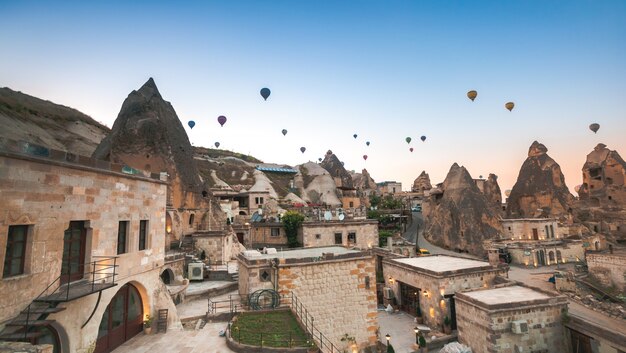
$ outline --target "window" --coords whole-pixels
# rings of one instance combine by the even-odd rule
[[[280,236],[280,228],[274,227],[273,226],[270,230],[270,234],[272,237],[276,237]]]
[[[321,234],[315,234],[315,238],[319,240],[320,238],[321,240]]]
[[[28,226],[26,225],[16,225],[14,226],[9,226],[9,230],[7,238],[6,251],[4,262],[3,278],[20,275],[24,273],[24,269],[26,249],[26,245]]]
[[[147,235],[148,221],[146,220],[142,220],[140,221],[139,232],[139,250],[145,250],[147,246]]]
[[[269,282],[271,279],[271,270],[269,269],[262,269],[259,274],[260,280],[262,282]]]
[[[351,243],[356,243],[356,234],[355,232],[351,232],[349,233],[348,234],[348,242]]]
[[[189,226],[193,226],[194,221],[195,217],[194,213],[193,215],[192,213],[189,218]]]
[[[126,247],[127,237],[128,225],[129,221],[120,221],[119,224],[118,229],[117,250],[117,254],[122,254],[126,253]]]
[[[349,202],[349,207],[352,208],[354,207],[354,202],[352,201]]]
[[[342,233],[336,233],[334,234],[335,238],[335,244],[343,244]]]
[[[257,197],[255,198],[255,202],[258,206],[260,204],[262,205],[264,201],[263,197]]]

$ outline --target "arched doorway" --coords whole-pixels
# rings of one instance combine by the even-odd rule
[[[53,353],[62,353],[61,346],[59,336],[56,330],[50,325],[45,326],[41,326],[37,327],[36,331],[41,334],[41,335],[34,339],[31,343],[39,345],[44,344],[49,344],[53,346]]]
[[[562,255],[560,250],[556,250],[557,263],[561,263],[563,262]]]
[[[137,289],[132,284],[126,284],[122,286],[111,300],[104,313],[99,327],[95,353],[105,353],[110,352],[143,330],[143,307],[141,297]]]
[[[555,262],[555,255],[554,251],[550,251],[548,252],[549,260],[549,264],[554,264]]]
[[[168,285],[171,284],[174,278],[174,275],[172,270],[168,268],[161,273],[160,277],[164,284]]]

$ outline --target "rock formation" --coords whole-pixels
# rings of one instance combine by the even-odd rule
[[[320,164],[321,167],[327,170],[335,182],[337,188],[342,189],[354,189],[353,182],[352,178],[349,172],[345,169],[343,165],[336,155],[330,150],[326,154],[324,160]]]
[[[319,204],[324,204],[334,206],[341,206],[342,203],[338,197],[338,192],[334,181],[329,172],[316,163],[309,162],[297,167],[299,173],[294,177],[296,187],[299,191],[302,199],[308,203]]]
[[[497,179],[497,175],[490,173],[486,181],[484,182],[482,191],[487,199],[488,202],[500,212],[502,204],[502,197],[501,190],[498,184]]]
[[[79,155],[87,156],[91,155],[104,136],[109,132],[109,128],[97,122],[90,117],[74,109],[47,101],[5,88],[0,88],[0,137],[15,140],[20,140]]]
[[[370,175],[367,169],[362,169],[362,173],[352,173],[351,176],[353,181],[353,185],[357,191],[363,192],[370,191],[376,191],[377,187],[376,183]]]
[[[534,141],[529,149],[527,158],[521,168],[516,182],[508,199],[507,210],[507,218],[555,217],[561,219],[569,215],[574,199],[566,185],[560,167],[547,153],[548,149],[544,145]]]
[[[429,176],[425,171],[422,171],[422,172],[415,180],[412,187],[412,192],[425,193],[423,192],[428,191],[433,188],[432,187]]]
[[[621,157],[617,151],[608,149],[606,145],[601,143],[596,146],[592,152],[587,155],[586,162],[582,168],[583,176],[583,182],[578,191],[581,200],[597,206],[619,205],[626,206],[626,163]]]
[[[483,241],[494,238],[502,231],[497,212],[491,207],[486,197],[478,188],[467,170],[454,163],[451,168],[442,186],[428,197],[423,205],[425,228],[424,234],[427,239],[435,244],[449,249],[467,252],[480,256],[484,255]]]
[[[131,92],[124,102],[111,131],[101,142],[93,153],[94,158],[106,160],[149,172],[156,173],[167,172],[169,182],[167,204],[175,238],[198,229],[221,229],[226,225],[225,216],[216,200],[212,198],[204,188],[193,155],[193,150],[184,128],[171,104],[162,98],[153,79],[151,77],[139,90]]]

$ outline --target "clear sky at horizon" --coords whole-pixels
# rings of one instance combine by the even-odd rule
[[[186,129],[193,145],[209,147],[219,140],[222,148],[250,154],[265,161],[294,165],[316,160],[331,148],[351,171],[367,168],[376,181],[401,180],[405,191],[422,170],[427,170],[433,183],[442,182],[453,162],[466,166],[473,177],[497,173],[502,191],[512,187],[531,143],[536,139],[547,146],[550,154],[561,166],[571,191],[581,180],[581,169],[587,155],[599,141],[626,155],[626,1],[537,1],[211,1],[201,2],[113,1],[53,2],[0,0],[0,85],[72,107],[111,127],[128,92],[138,88],[153,76],[164,98],[171,102],[182,122],[196,121],[195,129]],[[261,87],[269,87],[273,93],[266,102],[258,95]],[[478,90],[478,98],[472,103],[465,95],[468,90]],[[596,135],[587,129],[593,121],[602,124]],[[221,128],[215,119],[224,114],[229,121]],[[511,113],[503,107],[508,100],[517,104]],[[407,135],[414,139],[409,146],[405,141]],[[418,138],[427,135],[424,144]]]

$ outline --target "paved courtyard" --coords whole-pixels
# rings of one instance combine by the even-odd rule
[[[378,311],[378,323],[380,327],[379,336],[380,342],[386,343],[385,337],[388,333],[391,337],[390,341],[396,353],[409,353],[414,351],[415,345],[415,334],[413,329],[415,326],[414,317],[401,311],[390,314],[384,311]]]
[[[112,352],[116,353],[156,353],[160,352],[177,353],[235,353],[227,347],[225,338],[219,336],[219,331],[225,329],[226,325],[225,321],[220,323],[207,323],[203,329],[195,331],[174,330],[170,330],[166,333],[153,334],[147,335],[141,333],[128,341]]]

